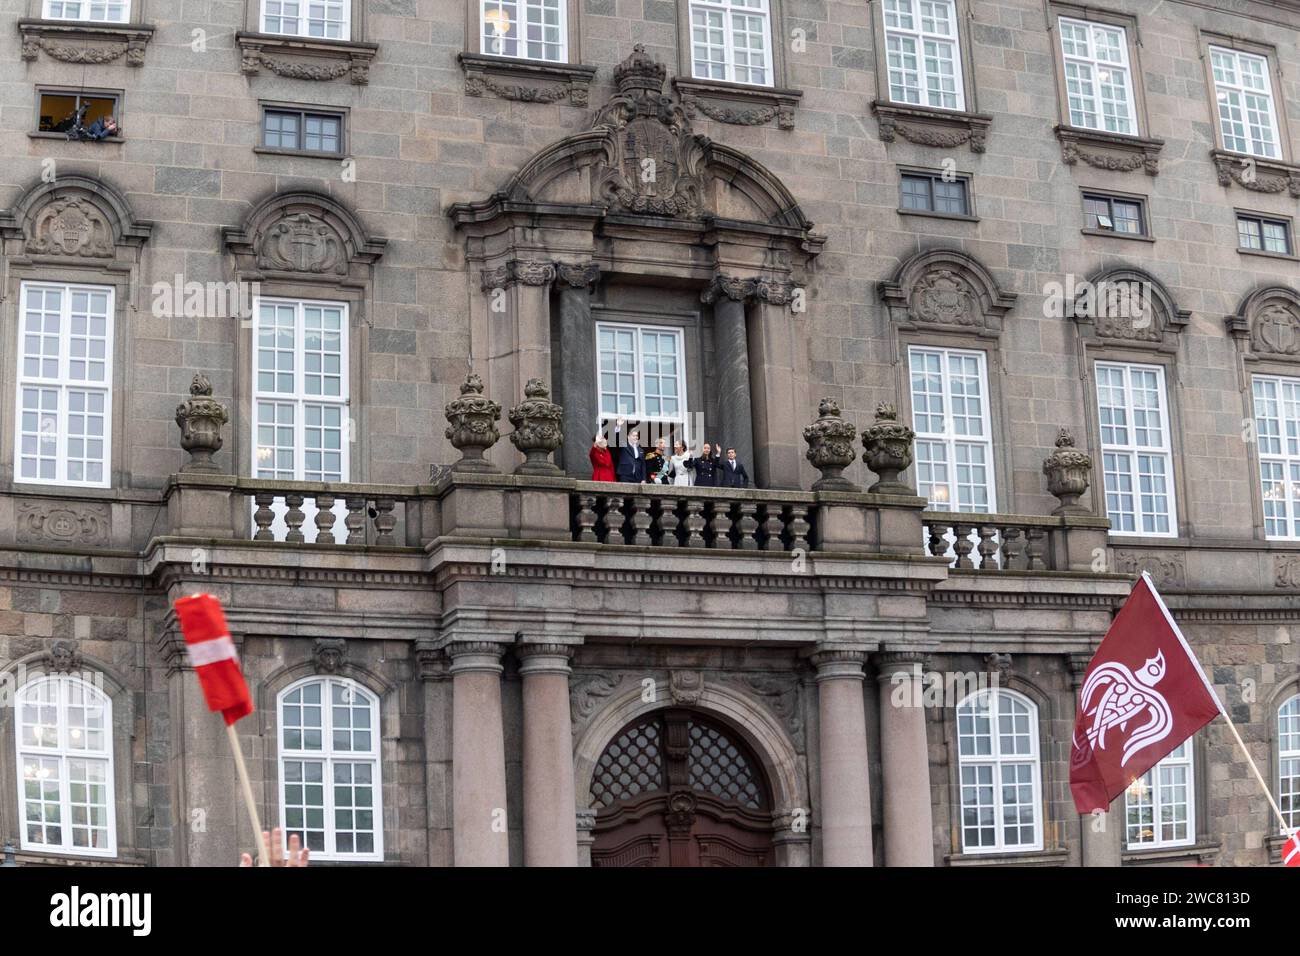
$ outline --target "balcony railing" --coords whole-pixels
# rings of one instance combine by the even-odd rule
[[[1068,536],[1073,533],[1077,536],[1089,531],[1101,535],[1099,542],[1104,547],[1106,530],[1109,526],[1107,520],[1081,516],[1069,518],[981,513],[963,513],[927,511],[922,514],[926,555],[949,557],[951,568],[986,572],[1064,570],[1077,569],[1079,554],[1070,555]]]
[[[404,528],[399,527],[405,504],[414,494],[413,487],[246,479],[240,478],[236,484],[236,493],[252,500],[252,540],[301,544],[398,546],[405,544]]]

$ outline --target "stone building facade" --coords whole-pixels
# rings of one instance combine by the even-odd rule
[[[1300,574],[1300,280],[1293,228],[1300,188],[1300,5],[1288,0],[1080,6],[1055,0],[528,0],[331,0],[327,3],[4,0],[0,169],[0,693],[0,837],[21,864],[230,865],[251,842],[218,718],[206,711],[170,605],[197,589],[222,598],[258,711],[238,725],[263,820],[303,832],[322,862],[424,865],[1269,864],[1282,832],[1220,720],[1097,819],[1079,819],[1068,794],[1069,743],[1081,670],[1137,575],[1151,573],[1295,826],[1300,823],[1300,655],[1292,639]],[[755,482],[748,489],[590,483],[590,437],[622,416],[653,432],[734,446]],[[121,130],[97,139],[91,123],[112,113]]]

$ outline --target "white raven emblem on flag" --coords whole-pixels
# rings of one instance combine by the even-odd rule
[[[1166,663],[1161,650],[1135,673],[1124,665],[1113,661],[1100,664],[1087,679],[1081,692],[1080,705],[1086,717],[1092,720],[1086,732],[1088,743],[1098,750],[1105,750],[1107,732],[1114,728],[1128,733],[1123,745],[1122,767],[1138,752],[1167,738],[1173,727],[1172,711],[1166,699],[1155,688],[1166,674]],[[1136,723],[1146,718],[1144,722],[1128,731],[1130,722]]]

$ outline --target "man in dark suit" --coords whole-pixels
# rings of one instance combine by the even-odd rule
[[[621,448],[616,467],[616,477],[618,481],[637,484],[645,483],[647,474],[645,455],[639,446],[639,431],[634,429],[628,433],[627,444]],[[616,424],[616,434],[624,423],[624,419],[619,419]]]
[[[701,456],[688,460],[687,465],[694,473],[694,486],[711,487],[717,486],[721,461],[719,455],[713,452],[711,444],[705,441],[702,446]]]
[[[721,463],[717,483],[719,487],[747,488],[749,484],[749,477],[742,463],[738,461],[735,448],[728,448],[727,453],[727,460]]]

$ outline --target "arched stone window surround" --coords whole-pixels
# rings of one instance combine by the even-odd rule
[[[596,113],[591,127],[541,150],[496,192],[482,200],[453,204],[447,212],[464,238],[470,282],[471,353],[493,399],[508,407],[518,402],[528,378],[552,379],[552,293],[576,309],[571,335],[591,326],[589,288],[608,279],[697,290],[708,296],[715,287],[743,309],[757,481],[773,487],[798,487],[803,451],[796,420],[809,404],[806,381],[810,362],[793,307],[804,309],[802,287],[824,243],[780,179],[743,152],[695,134],[682,106],[663,94],[667,70],[638,47],[614,72],[620,90]],[[666,173],[651,188],[630,172],[652,157]],[[573,344],[584,351],[570,362],[587,364],[594,345]],[[572,386],[593,403],[595,388],[584,383]],[[562,334],[557,349],[562,357],[575,354]],[[573,410],[560,380],[555,400]],[[590,431],[585,414],[567,433]],[[589,443],[585,440],[571,470],[581,467]],[[506,464],[509,450],[493,449]],[[628,137],[630,127],[645,135]]]
[[[128,685],[123,674],[97,658],[82,655],[73,642],[54,641],[49,648],[20,657],[0,667],[0,687],[12,686],[15,691],[34,679],[68,673],[96,686],[111,700],[114,804],[117,854],[107,859],[110,863],[143,863],[137,847],[133,749],[136,732],[136,693]],[[16,707],[0,706],[0,778],[6,782],[0,789],[0,840],[19,848],[22,811],[14,781],[19,779],[15,741]],[[84,862],[88,857],[53,854],[33,854],[52,861]],[[57,648],[60,643],[72,647]]]
[[[231,275],[250,303],[257,296],[338,301],[347,304],[349,328],[348,340],[350,415],[353,421],[350,473],[351,481],[364,481],[369,445],[366,417],[369,406],[369,358],[368,335],[374,298],[376,264],[383,255],[388,240],[373,236],[355,213],[333,197],[309,189],[272,194],[255,205],[240,227],[222,229],[222,243],[232,262]],[[239,323],[236,339],[233,387],[237,412],[232,415],[231,446],[236,474],[248,474],[255,428],[252,405],[255,315],[232,319]]]
[[[909,363],[910,346],[934,346],[982,352],[985,357],[994,479],[998,500],[991,503],[990,511],[1020,512],[1012,499],[1013,443],[1007,440],[1007,425],[1010,420],[1001,383],[1005,372],[1000,345],[1005,318],[1017,301],[1016,293],[1004,291],[990,271],[976,257],[956,248],[938,247],[917,252],[899,264],[892,277],[879,283],[878,292],[882,304],[894,359],[896,404],[903,421],[913,423],[912,394]],[[910,467],[904,480],[915,486],[915,469]]]
[[[1174,504],[1171,525],[1174,539],[1182,536],[1188,520],[1186,474],[1182,459],[1181,375],[1177,358],[1183,342],[1181,332],[1189,323],[1192,311],[1180,308],[1164,283],[1150,272],[1135,266],[1120,265],[1097,270],[1079,284],[1067,275],[1057,298],[1049,297],[1048,305],[1073,321],[1086,418],[1087,451],[1094,460],[1090,491],[1093,512],[1103,517],[1107,515],[1096,383],[1096,365],[1099,361],[1159,366],[1164,372]],[[1141,287],[1143,308],[1129,310],[1126,290],[1136,284]]]
[[[30,186],[10,209],[0,212],[0,247],[8,262],[3,307],[0,311],[0,366],[9,385],[0,390],[0,487],[11,488],[15,471],[15,375],[17,367],[23,282],[81,283],[112,287],[114,299],[112,358],[112,415],[108,489],[76,488],[23,484],[26,492],[104,496],[113,488],[130,487],[129,446],[130,397],[134,390],[135,329],[127,317],[133,312],[152,309],[152,291],[140,286],[143,249],[152,232],[153,222],[137,220],[123,194],[106,181],[80,175],[68,175]]]

